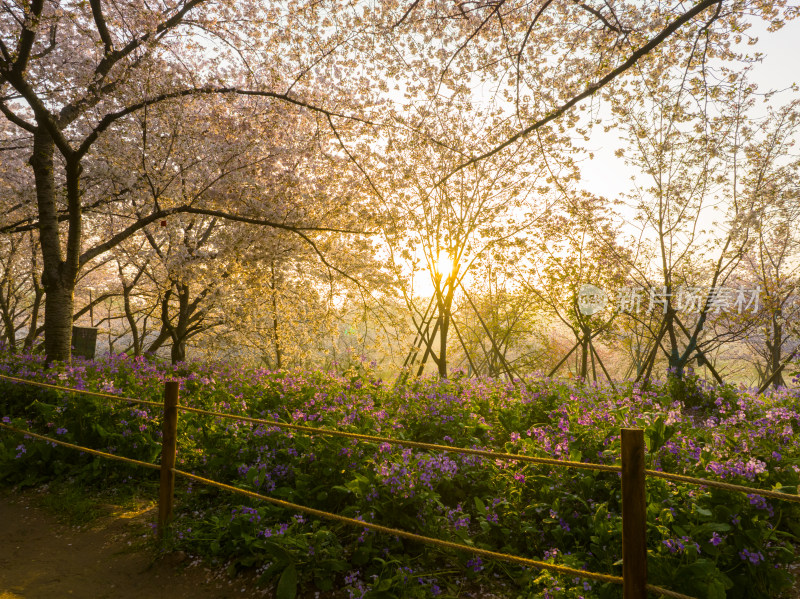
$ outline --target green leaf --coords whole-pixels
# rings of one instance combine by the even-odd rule
[[[319,562],[318,566],[323,569],[335,571],[339,572],[344,571],[349,569],[349,565],[346,561],[331,559],[326,559]]]
[[[314,579],[314,584],[320,591],[324,592],[328,592],[333,590],[334,588],[332,579],[330,577],[317,574]]]
[[[289,564],[282,573],[276,589],[276,599],[295,599],[297,592],[298,577],[296,568],[294,564]]]
[[[350,560],[353,565],[361,566],[369,562],[370,557],[370,553],[368,549],[362,546],[352,553],[351,560]]]
[[[268,541],[263,542],[263,549],[277,560],[286,563],[292,562],[292,557],[284,548],[274,542]]]
[[[373,587],[372,591],[376,593],[381,593],[389,590],[392,586],[393,582],[391,578],[383,578],[378,584]]]
[[[708,593],[707,595],[708,599],[726,599],[726,595],[725,586],[722,581],[718,580],[714,580],[709,583],[708,588]]]
[[[287,566],[287,562],[277,561],[269,566],[259,577],[257,583],[260,585],[265,583],[274,577],[280,572],[284,570]]]
[[[476,507],[478,511],[481,516],[486,510],[485,505],[482,500],[478,497],[474,497],[474,502]]]

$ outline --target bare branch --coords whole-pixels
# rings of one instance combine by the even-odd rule
[[[627,32],[623,31],[618,25],[611,24],[600,11],[584,3],[579,0],[572,0],[572,2],[593,15],[599,19],[607,28],[611,30],[621,34]]]
[[[190,206],[180,206],[173,208],[160,210],[138,220],[104,242],[87,250],[81,255],[80,264],[84,264],[115,246],[150,224],[174,214],[183,213],[212,216],[231,221],[270,227],[287,231],[297,234],[306,241],[319,253],[314,244],[303,232],[328,232],[350,234],[373,234],[368,232],[322,227],[315,227],[299,225],[291,225],[253,217],[247,217],[215,210],[197,208]]]
[[[402,17],[391,27],[396,28],[400,26],[407,18],[416,7],[420,4],[421,0],[414,0]]]
[[[690,20],[705,10],[717,4],[721,4],[722,0],[704,0],[673,21],[649,42],[638,49],[623,63],[598,81],[587,86],[583,91],[535,122],[511,136],[493,148],[458,165],[440,180],[436,185],[442,185],[454,174],[464,169],[498,153],[507,147],[561,116],[581,101],[591,96],[631,68],[642,58],[658,46]]]

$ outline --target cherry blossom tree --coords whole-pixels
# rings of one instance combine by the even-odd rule
[[[632,262],[629,278],[633,293],[639,290],[641,303],[627,313],[641,324],[656,324],[649,332],[651,341],[646,366],[638,375],[649,377],[660,350],[666,356],[669,373],[679,380],[692,359],[707,367],[718,382],[723,382],[712,357],[729,342],[742,338],[749,326],[746,320],[731,318],[729,312],[755,311],[754,289],[745,292],[733,285],[740,281],[741,265],[758,232],[758,189],[748,182],[754,176],[752,157],[753,132],[749,115],[755,100],[755,89],[744,74],[723,68],[720,76],[713,78],[697,71],[673,70],[674,78],[657,80],[643,76],[638,86],[642,93],[625,96],[616,108],[626,128],[629,145],[627,159],[642,171],[631,197],[636,214],[635,227],[643,256],[653,256],[653,261]],[[655,320],[640,315],[641,309],[660,316]]]
[[[744,184],[748,194],[754,197],[758,220],[754,233],[755,240],[744,258],[745,274],[742,278],[761,290],[760,310],[747,316],[756,322],[756,328],[746,339],[747,344],[757,358],[756,366],[759,376],[759,385],[784,385],[783,369],[797,352],[800,345],[800,301],[800,237],[798,233],[800,221],[800,189],[797,184],[800,167],[800,160],[794,147],[800,123],[800,100],[795,100],[779,108],[770,110],[767,116],[754,122],[750,128],[750,138],[743,151],[746,158]]]
[[[0,8],[0,113],[33,141],[29,150],[35,181],[37,212],[25,226],[38,229],[45,291],[45,347],[49,359],[69,359],[75,285],[81,269],[89,262],[147,226],[179,212],[231,218],[308,235],[338,226],[312,226],[303,221],[274,221],[252,212],[180,205],[152,209],[105,240],[88,243],[84,236],[87,163],[99,139],[116,135],[132,115],[162,102],[197,96],[233,94],[267,97],[315,112],[351,158],[358,159],[370,135],[397,126],[424,136],[430,112],[421,121],[389,99],[392,85],[412,103],[466,92],[473,85],[490,86],[499,110],[489,126],[494,133],[472,148],[457,142],[442,181],[491,156],[515,153],[520,143],[567,116],[585,100],[612,85],[657,48],[681,56],[727,52],[727,32],[744,30],[743,18],[751,14],[768,19],[776,26],[792,14],[779,3],[720,0],[703,0],[691,6],[655,3],[627,4],[541,1],[536,3],[498,1],[363,4],[314,1],[286,4],[202,0],[64,3],[57,0],[11,1]],[[347,131],[356,122],[362,129]]]
[[[85,176],[87,159],[99,138],[121,134],[118,127],[135,113],[168,100],[202,95],[235,93],[239,87],[219,85],[225,80],[237,84],[249,79],[261,82],[253,94],[282,98],[292,104],[291,95],[268,90],[273,78],[269,69],[259,74],[247,70],[240,57],[272,47],[287,51],[297,39],[274,32],[265,37],[259,26],[270,15],[249,4],[189,1],[177,3],[104,3],[99,0],[67,6],[55,1],[39,0],[29,3],[4,3],[0,15],[0,112],[26,136],[32,137],[31,164],[35,179],[37,215],[27,226],[38,228],[43,270],[42,281],[45,292],[45,348],[49,359],[69,359],[75,285],[82,267],[139,230],[174,213],[200,211],[197,206],[154,207],[106,239],[87,245],[84,238]],[[301,231],[294,223],[273,222],[253,214],[243,217],[262,225]],[[61,223],[67,225],[63,236]]]
[[[517,261],[515,270],[519,273],[523,289],[537,300],[537,307],[573,334],[574,344],[572,350],[566,353],[551,372],[551,376],[576,350],[577,375],[586,380],[591,365],[594,381],[601,369],[611,378],[593,344],[594,339],[609,342],[614,340],[615,322],[618,315],[615,293],[627,275],[629,256],[617,237],[613,214],[608,209],[606,200],[586,193],[567,192],[559,208],[548,213],[528,246],[536,249],[527,258]],[[595,305],[581,305],[582,292],[588,297],[587,289],[599,294]]]

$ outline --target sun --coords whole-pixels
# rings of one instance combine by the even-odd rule
[[[454,269],[454,264],[452,258],[448,252],[444,251],[440,251],[433,262],[428,262],[429,267],[415,270],[413,274],[412,287],[414,294],[423,297],[431,297],[436,293],[435,282],[440,276],[440,281],[445,281],[451,274]]]
[[[441,276],[444,280],[449,276],[453,269],[453,261],[448,252],[440,252],[434,267],[434,276]]]

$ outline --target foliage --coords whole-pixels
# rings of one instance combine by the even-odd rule
[[[18,355],[1,357],[0,371],[77,388],[98,389],[159,402],[164,379],[179,380],[183,405],[307,425],[450,445],[601,463],[616,463],[620,452],[619,427],[644,428],[650,468],[796,493],[800,460],[796,441],[800,426],[797,393],[784,390],[765,397],[742,389],[695,386],[702,410],[673,402],[668,384],[645,390],[629,382],[618,395],[603,387],[570,384],[548,379],[529,379],[524,386],[487,378],[417,379],[396,388],[377,378],[368,363],[345,374],[319,371],[249,371],[232,365],[185,363],[168,366],[123,356],[44,369],[41,359]],[[189,413],[180,414],[178,467],[202,476],[306,506],[435,537],[602,573],[620,574],[621,525],[619,477],[605,473],[549,467],[315,435]],[[230,564],[231,571],[255,568],[264,584],[274,585],[278,597],[293,597],[299,588],[345,589],[354,597],[400,597],[455,596],[463,589],[505,586],[509,597],[617,598],[620,588],[481,559],[312,517],[191,482],[182,486],[169,544]],[[799,533],[797,505],[650,478],[647,486],[649,582],[699,597],[777,597],[791,582],[787,571]],[[159,448],[158,411],[140,409],[124,403],[2,382],[2,415],[6,421],[79,444],[157,463]],[[1,484],[32,485],[67,475],[88,485],[139,484],[153,474],[4,432],[0,438]]]

